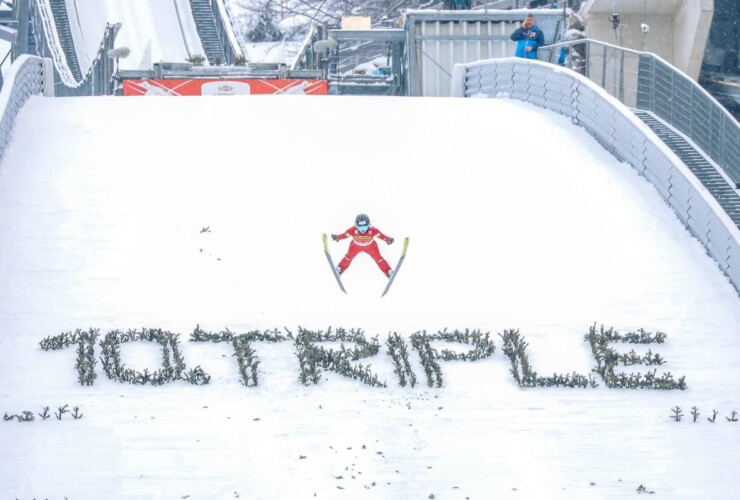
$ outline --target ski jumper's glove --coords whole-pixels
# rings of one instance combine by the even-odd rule
[[[387,243],[389,245],[393,244],[395,240],[393,239],[395,238],[389,237],[388,236]]]
[[[331,237],[333,241],[338,241],[338,236],[334,234],[331,234]]]

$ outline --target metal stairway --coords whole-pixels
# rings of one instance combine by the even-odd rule
[[[60,42],[68,65],[76,81],[82,81],[82,76],[69,26],[69,21],[66,6],[64,0],[50,0],[49,4],[51,8]]]
[[[658,137],[678,156],[702,183],[719,203],[736,225],[740,228],[740,195],[707,159],[702,151],[697,149],[680,134],[657,118],[650,112],[634,109],[634,113],[655,132]]]
[[[221,42],[219,38],[211,6],[211,0],[190,0],[191,8],[197,31],[207,59],[210,65],[223,64],[227,62]]]

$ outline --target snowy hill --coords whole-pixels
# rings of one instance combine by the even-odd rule
[[[740,424],[726,420],[740,407],[740,299],[726,278],[647,182],[564,118],[509,100],[276,96],[165,99],[105,98],[31,99],[19,115],[13,141],[0,168],[0,388],[0,410],[11,419],[0,422],[0,495],[4,498],[580,498],[629,498],[652,491],[662,498],[732,498],[738,487]],[[189,370],[199,366],[211,379],[205,386],[178,380],[160,385],[136,385],[109,379],[102,365],[103,347],[94,343],[95,383],[79,385],[76,347],[43,351],[39,341],[78,329],[99,329],[100,341],[112,330],[158,328],[180,334],[179,350]],[[629,331],[663,332],[668,337],[660,344],[613,345],[621,354],[658,352],[666,364],[619,366],[618,371],[684,376],[687,390],[613,389],[591,371],[597,364],[585,336],[593,324]],[[315,330],[362,328],[367,341],[378,335],[378,352],[350,363],[367,365],[386,387],[372,387],[324,368],[318,385],[300,383],[298,327]],[[361,254],[343,276],[349,295],[339,292],[321,249],[320,234],[345,231],[361,211],[398,243],[380,249],[394,265],[403,236],[411,236],[409,254],[388,296],[379,299],[386,280],[372,261]],[[490,332],[494,353],[472,362],[439,360],[443,386],[430,387],[412,334],[446,329]],[[529,361],[536,372],[593,375],[597,388],[518,387],[499,333],[517,328],[527,341]],[[257,387],[244,385],[233,342],[191,342],[196,326],[207,332],[271,331],[285,341],[249,343],[260,361]],[[162,370],[161,347],[153,342],[132,341],[119,344],[122,363],[140,373]],[[406,341],[416,386],[400,386],[386,341],[393,331]],[[54,412],[66,403],[84,416],[41,417],[43,407]],[[432,347],[466,353],[473,346],[432,340]],[[344,241],[330,246],[336,262],[347,248]],[[679,423],[669,418],[676,405],[687,415]],[[34,421],[18,422],[24,411],[34,412]],[[702,413],[695,423],[689,413],[693,405]],[[338,349],[338,341],[315,344]]]

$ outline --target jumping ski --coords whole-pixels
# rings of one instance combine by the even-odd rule
[[[403,241],[403,245],[401,255],[399,261],[395,267],[386,287],[381,296],[382,297],[386,295],[390,288],[398,273],[405,258],[409,242],[409,237],[406,237]]]
[[[326,233],[322,233],[322,237],[323,247],[326,257],[336,280],[342,292],[346,294],[347,293],[344,287],[331,257],[328,246],[328,237]]]

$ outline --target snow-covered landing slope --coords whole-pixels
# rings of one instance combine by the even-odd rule
[[[640,484],[666,498],[730,498],[740,486],[737,425],[723,418],[740,407],[740,301],[731,285],[648,183],[563,118],[513,101],[342,97],[253,96],[226,98],[138,99],[104,98],[32,99],[20,113],[13,139],[0,172],[0,413],[38,412],[44,406],[80,405],[85,418],[0,424],[0,496],[27,498],[309,498],[533,498],[631,498]],[[377,356],[364,360],[390,387],[380,390],[326,372],[318,386],[301,386],[293,343],[254,346],[262,361],[258,388],[241,386],[231,345],[186,342],[196,324],[207,331],[358,327],[384,342],[388,333],[476,327],[491,332],[497,349],[492,357],[472,363],[443,362],[445,387],[429,389],[415,354],[411,362],[421,385],[400,388],[384,345]],[[589,372],[595,364],[583,336],[592,324],[666,332],[666,344],[648,346],[668,361],[656,369],[687,377],[688,391],[584,389],[518,389],[496,333],[518,327],[529,343],[529,359],[538,373]],[[107,330],[152,327],[183,333],[181,349],[189,367],[201,365],[214,379],[201,388],[178,382],[159,387],[126,385],[107,379],[99,365],[94,386],[78,386],[74,349],[44,353],[37,343],[48,335],[89,327]],[[371,260],[360,255],[343,277],[350,295],[340,294],[321,251],[320,233],[345,231],[361,211],[388,235],[412,237],[408,257],[388,297],[379,299],[385,280]],[[122,346],[125,365],[138,370],[157,368],[158,348],[136,342]],[[669,420],[670,407],[700,408],[700,422]],[[380,244],[383,254],[394,263],[401,248]],[[347,247],[345,242],[332,244],[336,261]],[[713,408],[721,412],[714,425],[705,420]]]

